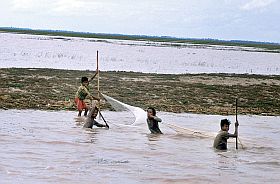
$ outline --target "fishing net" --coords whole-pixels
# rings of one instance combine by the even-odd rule
[[[117,111],[127,111],[131,112],[134,116],[135,117],[135,121],[131,124],[134,125],[139,125],[146,126],[146,119],[147,115],[145,111],[142,109],[141,108],[132,106],[119,101],[111,97],[104,94],[102,94],[102,95],[111,106]],[[208,138],[206,137],[212,137],[216,136],[210,133],[183,127],[169,123],[162,122],[164,123],[161,123],[174,131],[179,134],[185,134],[202,137]]]
[[[144,125],[146,121],[146,112],[142,109],[141,108],[132,106],[119,101],[111,97],[104,94],[101,95],[106,99],[106,100],[112,107],[114,109],[117,111],[125,111],[129,112],[133,115],[135,119],[131,124],[132,125]]]
[[[128,105],[121,102],[113,98],[102,93],[102,95],[106,100],[112,107],[115,111],[129,111],[129,109],[125,106],[129,106]]]
[[[111,106],[117,111],[127,111],[132,113],[135,118],[135,121],[130,125],[137,126],[146,126],[146,119],[147,115],[145,111],[141,108],[132,106],[119,101],[111,97],[104,94],[102,94],[102,95]],[[162,121],[164,122],[160,123],[166,126],[174,131],[178,134],[193,136],[201,138],[209,138],[214,139],[217,134],[217,133],[210,132],[204,131],[188,128],[173,124]],[[244,146],[241,142],[239,138],[238,139],[239,143],[241,146],[242,149]],[[229,139],[229,142],[234,142],[235,139]]]

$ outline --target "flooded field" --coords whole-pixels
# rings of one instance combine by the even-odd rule
[[[247,48],[226,46],[218,46],[200,45],[163,43],[158,42],[136,41],[111,40],[78,38],[35,35],[29,35],[5,33],[0,33],[0,62],[2,68],[16,67],[19,68],[49,68],[62,69],[85,70],[94,70],[96,67],[96,51],[99,50],[100,64],[101,71],[129,71],[149,73],[175,74],[192,73],[231,73],[242,74],[246,73],[251,74],[280,75],[280,53],[269,53],[262,49]]]
[[[241,142],[237,151],[233,140],[229,141],[228,152],[217,152],[212,147],[214,137],[220,128],[219,123],[222,118],[228,118],[233,122],[236,117],[230,116],[158,112],[163,121],[160,125],[163,135],[150,135],[145,121],[146,115],[143,110],[132,112],[103,111],[103,115],[110,125],[110,129],[95,128],[91,130],[83,129],[81,119],[76,118],[77,112],[68,111],[14,110],[22,104],[26,104],[35,109],[43,106],[62,105],[76,89],[79,77],[73,77],[72,73],[59,72],[50,77],[54,71],[46,70],[31,74],[19,70],[1,71],[1,101],[7,105],[0,104],[5,110],[0,110],[0,158],[0,183],[134,183],[248,183],[279,183],[280,163],[279,159],[280,149],[280,116],[254,116],[242,115],[238,116],[240,127],[239,133]],[[102,71],[126,71],[167,74],[200,73],[222,73],[280,75],[280,54],[267,52],[251,48],[247,51],[240,47],[212,46],[183,44],[178,46],[167,43],[93,39],[0,33],[0,68],[46,68],[80,70],[96,70],[96,50],[100,51],[100,67]],[[247,112],[278,112],[278,92],[279,81],[276,77],[260,79],[246,76],[237,76],[233,79],[228,76],[189,76],[162,78],[158,76],[139,76],[143,74],[114,72],[120,74],[104,73],[102,78],[106,84],[102,90],[117,97],[123,95],[127,102],[138,102],[132,98],[139,98],[136,93],[145,101],[153,105],[164,104],[169,110],[180,102],[177,98],[169,99],[176,104],[167,104],[166,90],[171,94],[172,89],[175,97],[181,96],[182,106],[201,104],[204,108],[228,106],[233,113],[233,108],[230,103],[238,93],[243,99],[243,106],[257,111],[243,111]],[[151,95],[145,91],[147,83],[156,87],[155,92],[148,89]],[[151,103],[151,98],[158,98],[161,92],[164,99]],[[265,104],[270,108],[260,108],[252,103],[257,101],[261,105]],[[208,102],[188,101],[193,96]],[[222,96],[213,96],[213,90],[222,91]],[[233,91],[232,95],[223,88],[219,88],[223,85]],[[51,92],[55,93],[56,98],[51,99]],[[176,87],[167,83],[172,83],[181,84]],[[247,92],[252,99],[246,100]],[[160,81],[164,83],[163,87],[158,85]],[[190,89],[191,93],[187,93],[184,89]],[[234,132],[232,124],[230,132]],[[236,93],[231,86],[235,86]],[[58,79],[62,84],[53,79]],[[110,91],[108,87],[115,89]],[[212,94],[212,99],[208,96]]]
[[[11,110],[0,110],[0,147],[1,151],[0,172],[1,183],[109,183],[220,183],[279,183],[280,161],[279,163],[280,146],[279,139],[280,117],[248,116],[239,116],[240,128],[240,136],[244,149],[235,150],[234,141],[229,144],[228,152],[218,152],[212,149],[213,137],[219,129],[219,122],[222,116],[215,115],[179,114],[159,112],[158,116],[162,118],[164,122],[160,126],[164,134],[158,136],[149,134],[147,127],[144,121],[145,117],[141,117],[137,124],[133,124],[135,118],[132,114],[125,112],[102,111],[110,126],[110,130],[102,129],[85,130],[75,118],[77,112],[61,111]],[[208,132],[210,137],[203,138],[184,131],[188,128]],[[181,132],[174,131],[175,124]],[[230,115],[229,120],[234,121],[234,117]]]

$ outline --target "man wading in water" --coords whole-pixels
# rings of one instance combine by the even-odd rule
[[[81,116],[83,110],[85,110],[84,115],[85,116],[87,116],[88,110],[88,108],[84,100],[85,100],[86,97],[88,97],[92,100],[100,100],[99,97],[92,96],[89,91],[88,85],[89,87],[89,82],[93,80],[98,73],[99,71],[97,70],[93,77],[91,77],[88,81],[88,78],[86,77],[82,77],[81,80],[81,85],[78,89],[75,96],[75,100],[74,100],[78,110],[78,116]]]
[[[219,150],[227,150],[227,139],[231,137],[234,138],[236,138],[238,135],[238,127],[239,125],[237,120],[235,123],[235,130],[234,134],[232,134],[228,133],[229,129],[230,121],[227,119],[222,119],[220,124],[221,128],[221,129],[218,133],[214,141],[213,147]]]
[[[148,127],[152,134],[162,134],[161,130],[159,128],[158,122],[159,122],[163,121],[158,117],[156,116],[156,112],[154,108],[153,107],[149,107],[147,110],[147,121]]]
[[[93,102],[93,105],[89,113],[87,119],[86,117],[86,121],[83,127],[86,128],[92,128],[93,126],[94,125],[98,127],[104,127],[109,128],[109,126],[107,124],[105,125],[98,123],[95,119],[97,116],[99,111],[95,104]]]

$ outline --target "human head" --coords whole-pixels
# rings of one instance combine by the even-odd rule
[[[92,111],[91,116],[92,118],[96,118],[97,114],[98,116],[98,111],[99,111],[97,107],[93,107],[95,108],[90,111]]]
[[[88,82],[88,78],[86,77],[82,77],[81,80],[82,84],[84,82]]]
[[[89,84],[87,83],[89,82],[87,77],[82,77],[81,79],[81,83],[85,85],[85,84]]]
[[[148,115],[150,112],[154,117],[156,114],[156,112],[154,108],[152,107],[148,107],[147,111]]]
[[[229,129],[230,121],[227,119],[222,119],[220,123],[221,129],[221,130],[226,131],[230,130]]]

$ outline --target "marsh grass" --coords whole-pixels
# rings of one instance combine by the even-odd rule
[[[268,79],[280,84],[280,76],[243,75],[225,74],[187,74],[181,75],[159,74],[149,74],[129,72],[100,72],[100,88],[101,92],[130,105],[137,106],[145,109],[149,106],[154,106],[158,111],[179,112],[188,112],[210,114],[235,114],[235,98],[239,98],[239,113],[250,114],[280,115],[280,85],[267,83]],[[0,108],[7,109],[33,109],[56,110],[76,110],[73,101],[74,97],[82,76],[92,76],[93,71],[60,70],[52,69],[34,69],[10,68],[8,69],[0,69]],[[237,85],[224,84],[220,84],[219,81],[212,83],[217,79],[222,77],[226,81],[237,81]],[[97,95],[96,88],[96,78],[90,85],[92,94]],[[108,103],[103,103],[101,108],[112,109]],[[257,83],[252,82],[244,85],[243,81],[250,79],[253,81],[257,81]],[[190,80],[180,80],[187,77]],[[203,79],[201,83],[198,79]]]

